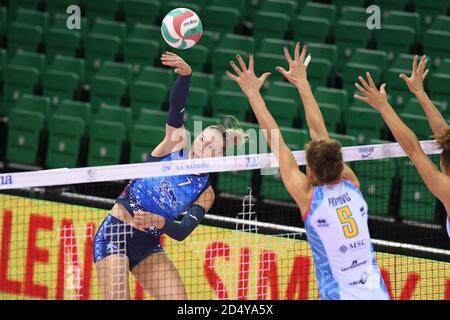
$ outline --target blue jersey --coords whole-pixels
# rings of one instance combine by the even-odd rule
[[[450,239],[450,218],[447,219],[447,225],[446,223],[447,227],[447,232]]]
[[[209,185],[209,178],[208,174],[197,175],[193,174],[191,175],[186,175],[151,177],[135,179],[130,182],[116,201],[122,204],[132,215],[136,211],[148,211],[162,216],[169,220],[173,221],[182,213],[188,210]],[[161,158],[151,157],[148,161],[161,161],[182,160],[187,158],[186,153],[182,150],[173,153]]]

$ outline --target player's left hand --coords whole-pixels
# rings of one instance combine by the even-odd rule
[[[231,61],[230,64],[234,71],[236,72],[237,76],[226,70],[226,75],[233,80],[237,82],[243,92],[247,97],[251,97],[258,93],[261,88],[264,84],[267,79],[271,74],[270,72],[263,73],[260,77],[256,77],[254,70],[254,59],[253,54],[250,54],[248,68],[240,55],[236,56],[240,66],[239,68],[234,61]]]
[[[417,94],[424,91],[423,82],[427,75],[430,69],[426,69],[427,58],[424,54],[418,64],[418,57],[419,56],[415,55],[413,60],[412,67],[412,72],[410,77],[408,77],[403,73],[400,74],[399,77],[404,80],[407,85],[409,89],[413,94]]]
[[[355,85],[358,90],[362,95],[355,94],[354,97],[356,99],[364,102],[368,104],[378,111],[380,111],[385,108],[390,106],[387,98],[386,89],[385,91],[386,84],[382,84],[379,90],[377,88],[369,72],[366,72],[367,83],[364,78],[360,76],[358,78],[361,84],[355,83]]]
[[[134,227],[139,230],[144,231],[145,231],[145,229],[153,226],[159,229],[163,228],[165,224],[165,220],[162,216],[148,212],[144,211],[139,211],[134,213],[133,223],[133,227]]]
[[[162,54],[161,59],[163,65],[175,68],[174,72],[180,75],[184,76],[188,76],[192,74],[192,69],[189,64],[185,62],[182,58],[175,54],[171,52],[166,51],[166,52]]]

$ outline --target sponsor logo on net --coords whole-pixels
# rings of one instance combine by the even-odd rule
[[[362,159],[370,159],[374,152],[375,148],[376,147],[370,146],[372,147],[360,147],[358,150],[359,154],[360,154]]]
[[[13,183],[12,175],[7,175],[3,176],[0,176],[0,185],[12,185]]]
[[[246,159],[246,167],[249,168],[254,168],[258,166],[258,161],[257,157],[253,156],[247,156]]]
[[[362,239],[346,244],[342,245],[339,249],[339,251],[343,254],[347,253],[348,252],[353,252],[353,251],[365,248],[368,242],[366,239]]]

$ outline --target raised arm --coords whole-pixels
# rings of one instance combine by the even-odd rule
[[[311,186],[306,176],[300,171],[292,153],[285,143],[276,122],[268,110],[264,101],[260,93],[260,89],[271,73],[265,73],[258,78],[254,72],[254,59],[253,54],[250,54],[248,69],[241,56],[236,56],[240,66],[240,69],[233,61],[229,63],[238,76],[226,71],[227,76],[237,82],[243,92],[248,98],[252,109],[260,126],[264,131],[265,136],[268,143],[278,160],[280,167],[280,173],[284,184],[290,194],[299,206],[302,212],[306,211],[309,204],[309,193],[311,190]]]
[[[279,66],[275,69],[282,74],[287,80],[297,88],[304,106],[306,120],[309,129],[311,140],[322,140],[329,139],[329,135],[319,106],[314,96],[307,78],[307,63],[305,63],[307,55],[307,49],[305,45],[300,53],[301,46],[299,42],[297,42],[294,52],[294,59],[292,59],[288,49],[284,47],[284,54],[289,65],[289,71],[287,71],[282,67]],[[361,185],[356,175],[350,167],[345,163],[342,175],[343,178],[349,180],[358,187]]]
[[[370,74],[366,72],[367,81],[361,77],[358,78],[361,84],[355,84],[362,96],[355,94],[355,98],[359,100],[367,103],[375,109],[379,111],[397,141],[414,164],[420,175],[431,192],[449,208],[450,202],[450,178],[439,171],[430,159],[423,151],[416,136],[403,122],[396,113],[388,101],[385,89],[386,84],[382,84],[380,90],[378,90]]]
[[[174,151],[182,149],[186,146],[186,134],[183,123],[185,107],[188,95],[192,71],[191,67],[180,57],[175,54],[170,52],[167,52],[162,55],[161,59],[163,65],[171,67],[175,69],[174,72],[178,74],[178,76],[172,88],[169,99],[169,107],[168,118],[166,124],[166,130],[164,140],[151,152],[152,156],[159,157],[164,156]]]
[[[431,128],[435,137],[439,136],[447,126],[447,122],[439,111],[433,103],[425,91],[423,86],[423,82],[429,71],[429,69],[426,69],[427,58],[424,54],[418,64],[418,56],[416,55],[413,60],[412,67],[412,73],[410,77],[408,77],[403,73],[398,76],[403,79],[407,85],[409,89],[416,97],[419,102],[423,108],[429,122]]]

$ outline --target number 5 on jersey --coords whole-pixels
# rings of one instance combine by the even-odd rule
[[[346,238],[352,238],[358,235],[358,230],[356,222],[352,216],[352,214],[348,206],[343,206],[345,207],[338,208],[337,211],[338,216],[340,221],[341,222],[343,231]]]

